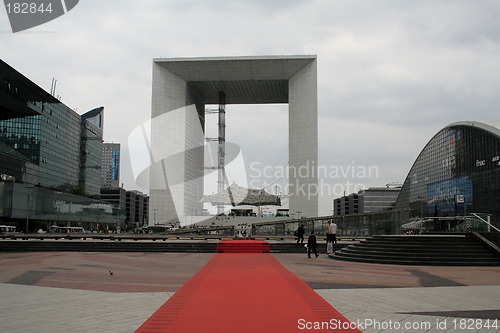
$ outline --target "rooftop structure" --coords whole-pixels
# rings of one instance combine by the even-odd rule
[[[281,204],[279,196],[273,195],[268,193],[263,189],[258,190],[245,188],[234,183],[223,192],[221,192],[211,195],[204,195],[201,200],[204,202],[209,202],[213,205],[217,205],[221,204],[224,205],[239,206],[243,205],[258,206],[271,205],[280,206]]]

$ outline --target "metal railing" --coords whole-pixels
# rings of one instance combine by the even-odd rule
[[[488,232],[492,229],[500,233],[500,230],[492,224],[474,213],[470,216],[436,217],[430,217],[413,219],[409,219],[408,209],[399,211],[389,211],[361,214],[357,214],[341,216],[327,216],[297,220],[298,219],[253,224],[252,235],[273,236],[292,236],[299,226],[303,225],[307,235],[314,229],[315,235],[325,235],[328,221],[334,221],[337,225],[337,237],[370,237],[374,235],[394,235],[407,233],[416,234],[427,232]]]
[[[500,233],[500,229],[499,229],[490,223],[489,221],[485,220],[477,214],[475,213],[471,213],[471,215],[475,216],[478,220],[484,223],[488,226],[488,231],[487,229],[488,233],[491,229],[492,228],[496,231]],[[489,215],[488,216],[489,218]]]
[[[252,229],[252,235],[273,236],[292,236],[299,226],[303,225],[307,236],[313,229],[316,235],[326,235],[326,229],[328,221],[334,221],[337,225],[337,237],[369,237],[374,235],[391,234],[401,234],[402,219],[408,211],[402,210],[400,211],[388,211],[363,214],[357,214],[341,216],[326,216],[311,218],[295,219],[253,224]]]
[[[415,218],[402,225],[403,233],[409,233],[416,234],[428,232],[443,232],[452,233],[475,232],[490,232],[490,227],[498,230],[495,226],[480,217],[479,214],[472,213],[470,216],[457,216],[435,217]]]

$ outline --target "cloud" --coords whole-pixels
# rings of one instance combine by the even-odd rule
[[[433,134],[449,123],[470,119],[496,119],[500,102],[500,27],[497,22],[500,11],[500,3],[496,0],[473,1],[463,0],[430,1],[367,0],[265,1],[192,0],[110,1],[86,0],[62,17],[24,33],[10,34],[5,11],[0,11],[0,56],[8,63],[48,91],[53,77],[58,79],[58,92],[66,104],[81,113],[101,105],[105,106],[105,140],[122,142],[123,156],[127,156],[127,137],[131,130],[150,117],[152,57],[167,57],[294,54],[318,54],[319,150],[321,163],[348,165],[352,162],[379,166],[379,177],[369,181],[373,186],[403,179],[417,155]],[[269,164],[286,164],[287,156],[281,153],[286,145],[286,134],[282,128],[288,118],[279,106],[237,106],[228,117],[228,137],[233,137],[241,147],[245,158]],[[126,188],[135,188],[128,161],[123,159],[121,176]],[[330,198],[322,198],[322,210],[328,212]]]

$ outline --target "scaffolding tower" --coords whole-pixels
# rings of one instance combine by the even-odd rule
[[[218,113],[218,138],[206,138],[206,141],[218,141],[218,150],[217,167],[206,167],[209,169],[218,169],[218,193],[223,193],[228,185],[227,176],[225,170],[225,116],[226,96],[224,92],[220,90],[219,95],[219,104],[218,109],[212,110],[208,109],[204,112],[209,113]],[[217,207],[217,215],[224,213],[224,205],[220,203]]]

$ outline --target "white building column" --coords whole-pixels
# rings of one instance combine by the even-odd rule
[[[318,122],[317,81],[317,61],[314,60],[291,78],[289,81],[289,189],[289,206],[291,215],[298,212],[301,217],[309,217],[318,215],[318,198],[319,192],[317,172],[318,146]]]

